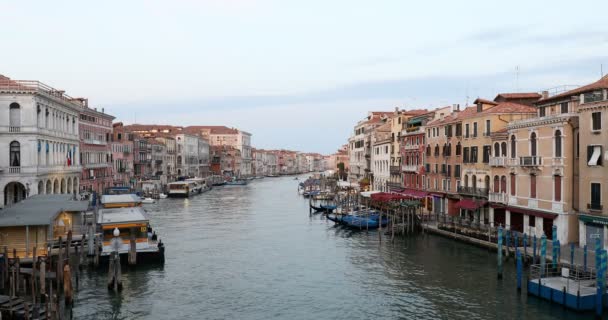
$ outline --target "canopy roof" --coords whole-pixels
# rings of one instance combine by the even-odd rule
[[[79,201],[73,200],[73,195],[63,194],[55,194],[51,195],[36,195],[17,203],[10,207],[0,211],[0,226],[21,226],[44,225],[50,225],[57,215],[62,212],[79,212],[88,210],[88,201]]]
[[[475,210],[483,206],[488,202],[484,200],[463,199],[456,204],[457,209],[458,208],[459,208],[467,210]]]

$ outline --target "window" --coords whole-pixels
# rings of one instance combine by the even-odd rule
[[[435,169],[434,167],[435,171],[433,172],[437,173],[439,172],[438,169],[438,164],[435,164]]]
[[[446,174],[447,172],[447,168],[446,164],[442,164],[441,167],[441,172],[442,174]]]
[[[436,144],[435,149],[434,155],[437,157],[438,155],[439,157],[439,148],[438,144]]]
[[[486,128],[485,126],[486,132],[485,130],[486,134],[484,135],[489,136],[490,136],[491,130],[491,122],[490,120],[486,120]]]
[[[556,202],[561,202],[561,176],[557,175],[555,175],[554,178],[554,198]]]
[[[467,147],[462,148],[464,149],[463,159],[463,163],[468,163],[469,161],[469,148]]]
[[[12,127],[19,127],[21,124],[20,117],[21,113],[20,106],[18,103],[11,103],[9,107],[9,126]]]
[[[465,124],[465,138],[469,138],[469,124]]]
[[[470,159],[472,163],[477,163],[478,161],[478,147],[471,147],[471,157]]]
[[[510,177],[510,186],[511,196],[515,196],[516,194],[516,176],[515,174],[511,174]]]
[[[593,131],[597,131],[601,130],[601,112],[593,112],[592,115],[592,129]]]
[[[535,157],[537,154],[537,148],[536,133],[534,132],[533,131],[530,137],[530,144],[531,156]]]
[[[431,149],[430,145],[427,145],[426,154],[427,156],[431,156]]]
[[[563,102],[565,103],[561,103],[561,113],[563,114],[568,113],[568,102]]]
[[[601,184],[599,183],[591,183],[591,202],[589,206],[589,209],[597,210],[601,210],[602,209],[601,202]]]
[[[460,142],[458,142],[456,146],[456,156],[460,156],[462,152],[462,148]]]
[[[603,100],[603,92],[598,90],[598,91],[589,92],[584,94],[584,99],[583,103],[589,103]]]
[[[454,134],[458,137],[462,136],[462,124],[458,123],[457,125],[456,123],[456,134]]]
[[[516,158],[516,139],[514,135],[512,135],[511,138],[511,158]]]
[[[530,175],[530,198],[536,198],[536,175]]]
[[[447,176],[451,176],[451,165],[447,165]]]
[[[16,141],[14,141],[10,143],[10,155],[9,162],[11,167],[19,167],[20,165],[20,143]]]
[[[555,133],[555,137],[554,141],[555,145],[555,157],[562,157],[562,141],[561,132],[560,130],[556,130]]]
[[[507,144],[506,142],[502,142],[501,145],[501,156],[506,157],[507,153]]]
[[[477,137],[478,132],[477,128],[478,130],[477,126],[477,122],[474,122],[473,125],[473,137]]]
[[[499,157],[500,155],[500,147],[497,141],[494,145],[494,157]]]
[[[539,116],[542,117],[546,116],[546,107],[539,107]]]
[[[592,145],[593,146],[588,146],[587,154],[587,158],[588,166],[602,166],[602,156],[601,158],[602,150],[602,146]]]
[[[483,146],[483,163],[489,163],[489,160],[491,152],[491,146]]]
[[[461,175],[461,166],[459,165],[455,165],[455,170],[454,177],[459,178]]]

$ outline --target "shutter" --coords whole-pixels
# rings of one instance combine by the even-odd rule
[[[531,175],[530,178],[530,197],[532,198],[536,198],[536,177],[535,175]]]
[[[494,192],[497,193],[499,192],[499,180],[498,176],[495,176],[494,181]]]
[[[515,189],[516,191],[516,177],[513,173],[511,176],[511,184],[510,182],[511,194],[513,196],[517,195],[516,194]]]
[[[507,189],[506,191],[506,178],[507,177],[503,176],[501,178],[501,192],[506,193]]]
[[[589,161],[590,161],[593,154],[593,152],[594,146],[587,146],[587,163],[589,163]]]
[[[555,197],[555,201],[560,202],[561,202],[561,176],[556,176],[558,175],[554,176],[554,182],[555,186],[554,187]]]

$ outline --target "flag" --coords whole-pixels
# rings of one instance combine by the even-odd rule
[[[67,166],[71,166],[71,150],[68,150],[67,155]]]

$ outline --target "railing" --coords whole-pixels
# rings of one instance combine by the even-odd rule
[[[421,146],[422,145],[411,144],[409,145],[405,145],[404,148],[406,150],[418,150]]]
[[[489,192],[489,201],[492,202],[500,203],[505,204],[508,202],[508,196],[506,193],[502,192],[497,192],[499,193],[493,192]]]
[[[507,165],[510,166],[518,166],[519,164],[519,159],[517,158],[507,158]]]
[[[489,196],[488,195],[488,189],[484,188],[467,187],[463,186],[459,186],[457,189],[458,193],[474,196],[485,197]]]
[[[401,172],[401,168],[398,166],[390,166],[390,169],[389,167],[390,174],[400,174]]]
[[[418,172],[420,167],[421,166],[413,165],[402,165],[402,170],[405,172]]]
[[[519,165],[522,166],[538,166],[542,165],[542,158],[538,156],[525,156],[519,158]]]
[[[83,166],[85,169],[89,169],[102,168],[110,167],[111,164],[109,163],[89,163],[87,164],[83,164]]]
[[[19,133],[21,128],[18,126],[9,126],[9,133]]]
[[[21,173],[21,167],[9,167],[9,173],[13,174],[17,174]]]
[[[538,200],[536,199],[528,199],[528,207],[531,208],[538,208]]]
[[[102,145],[106,145],[107,143],[107,142],[95,139],[83,139],[83,142],[86,144]]]
[[[507,160],[507,158],[505,157],[490,157],[489,162],[490,166],[497,167],[502,167],[506,166]]]
[[[523,126],[529,126],[534,125],[546,120],[561,118],[567,118],[577,116],[579,115],[576,113],[566,113],[564,114],[553,114],[542,117],[519,120],[510,122],[507,126],[507,129],[511,129]]]
[[[43,94],[53,98],[59,99],[63,100],[80,108],[83,108],[82,104],[78,103],[75,99],[67,95],[66,95],[64,91],[55,89],[45,84],[38,81],[28,80],[22,80],[0,79],[0,92],[12,93],[19,92],[34,92]]]

